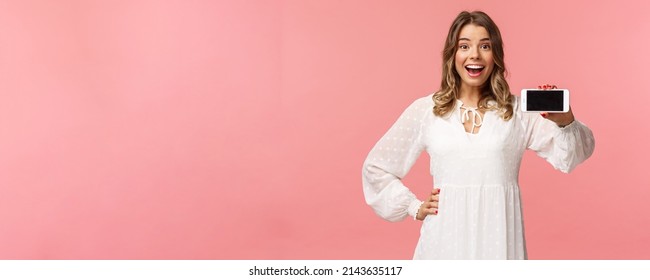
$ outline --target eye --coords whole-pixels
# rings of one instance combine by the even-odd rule
[[[491,48],[490,44],[483,44],[482,46],[481,44],[481,49],[486,50],[490,50]]]
[[[469,48],[469,46],[465,44],[463,44],[459,46],[459,49],[464,50],[470,49]]]

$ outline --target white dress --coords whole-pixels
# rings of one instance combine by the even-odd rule
[[[518,98],[515,96],[514,115],[509,121],[505,121],[494,111],[488,111],[484,114],[482,126],[476,135],[467,133],[461,121],[461,103],[459,99],[456,108],[447,118],[434,116],[432,94],[414,101],[369,153],[362,170],[363,189],[366,201],[380,217],[389,221],[401,221],[408,215],[415,216],[421,202],[401,181],[424,149],[430,156],[430,172],[435,181],[435,188],[441,188],[438,215],[428,215],[422,223],[420,235],[413,259],[527,259],[518,177],[521,159],[526,148],[533,150],[557,169],[567,173],[590,156],[594,149],[594,139],[591,130],[577,120],[563,128],[535,113],[520,112]]]

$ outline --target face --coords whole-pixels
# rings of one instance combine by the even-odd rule
[[[488,79],[494,67],[494,63],[491,43],[488,31],[484,27],[471,24],[466,24],[460,31],[457,44],[457,50],[455,56],[455,68],[461,79],[461,87],[482,87]]]

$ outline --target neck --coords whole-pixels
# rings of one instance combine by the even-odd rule
[[[459,93],[459,99],[467,106],[477,108],[481,95],[481,88],[479,87],[474,87],[463,85],[462,84]]]

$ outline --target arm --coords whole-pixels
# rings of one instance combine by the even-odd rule
[[[580,121],[576,120],[571,110],[566,113],[542,113],[541,115],[533,113],[524,113],[524,125],[526,126],[527,148],[533,150],[541,157],[545,159],[555,168],[567,174],[577,166],[591,156],[594,150],[595,143],[592,131]],[[547,88],[553,88],[556,86],[550,86]]]
[[[424,121],[428,114],[432,114],[432,101],[430,96],[421,98],[412,103],[381,139],[375,145],[368,155],[363,165],[362,174],[363,189],[366,203],[372,207],[376,214],[386,220],[394,222],[403,220],[408,215],[415,217],[422,202],[400,181],[408,172],[424,149],[424,145],[422,141],[422,133]]]

